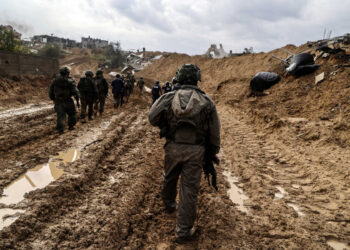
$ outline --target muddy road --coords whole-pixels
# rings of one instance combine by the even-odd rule
[[[150,104],[150,97],[133,94],[128,104],[118,110],[112,109],[112,101],[108,100],[105,115],[85,124],[78,123],[76,129],[58,136],[54,129],[56,116],[50,103],[0,112],[0,194],[0,248],[35,249],[79,248],[102,249],[268,249],[341,249],[350,243],[350,191],[349,174],[350,156],[346,150],[336,147],[314,148],[306,143],[280,135],[267,134],[253,127],[248,116],[242,110],[224,105],[217,106],[222,124],[222,139],[221,164],[218,170],[218,193],[209,187],[203,178],[198,203],[197,234],[193,242],[181,246],[174,243],[175,214],[169,215],[164,212],[160,196],[162,173],[164,139],[159,139],[158,130],[149,125],[147,116]]]

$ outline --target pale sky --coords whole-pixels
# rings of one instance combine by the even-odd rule
[[[120,41],[123,49],[140,49],[145,46],[147,50],[153,50],[175,52],[191,54],[204,54],[212,43],[222,43],[226,51],[241,52],[246,47],[253,47],[256,52],[267,51],[289,44],[299,45],[308,41],[321,40],[325,28],[332,31],[332,36],[342,35],[350,32],[350,0],[202,0],[194,0],[190,1],[182,0],[79,0],[0,0],[0,24],[10,24],[23,34],[23,39],[34,35],[51,34],[80,41],[82,36],[89,36],[111,41]]]

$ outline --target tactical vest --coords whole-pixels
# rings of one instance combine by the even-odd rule
[[[94,84],[93,79],[91,79],[84,77],[85,78],[81,78],[79,84],[79,90],[82,94],[86,94],[91,95],[95,94]]]
[[[103,92],[103,81],[102,80],[104,79],[100,78],[95,78],[95,83],[97,87],[99,93]]]
[[[61,102],[69,100],[72,95],[71,92],[71,87],[72,83],[69,79],[61,77],[59,77],[55,79],[53,85],[54,85],[54,89],[55,101],[57,102]]]

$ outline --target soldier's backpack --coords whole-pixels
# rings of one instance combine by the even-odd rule
[[[207,125],[210,103],[206,96],[201,91],[197,90],[181,89],[176,92],[172,103],[171,109],[173,114],[173,118],[171,120],[171,125],[172,131],[169,131],[172,135],[174,142],[178,143],[198,145],[204,145],[206,137]]]

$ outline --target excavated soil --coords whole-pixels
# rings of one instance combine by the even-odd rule
[[[105,115],[85,124],[77,124],[76,130],[57,135],[54,128],[56,118],[51,104],[37,105],[0,112],[1,135],[0,150],[0,192],[8,189],[25,178],[35,184],[36,179],[30,178],[38,165],[49,163],[60,157],[68,150],[78,152],[70,162],[57,164],[57,168],[65,172],[57,180],[26,194],[20,202],[13,204],[6,204],[0,200],[0,213],[10,210],[12,214],[1,218],[10,225],[0,231],[0,248],[33,249],[79,248],[120,249],[330,249],[350,245],[350,192],[349,115],[349,68],[333,66],[347,63],[347,55],[335,55],[317,60],[321,67],[315,73],[298,78],[282,75],[282,81],[267,91],[269,95],[261,97],[249,97],[249,79],[259,71],[273,70],[282,73],[281,65],[270,54],[285,57],[285,52],[278,50],[270,52],[216,60],[175,54],[159,60],[138,74],[151,81],[158,79],[162,81],[170,80],[180,65],[191,62],[201,67],[203,81],[200,85],[216,102],[222,125],[222,138],[221,165],[217,168],[219,192],[209,187],[203,177],[198,203],[197,232],[193,241],[184,245],[174,244],[175,214],[169,215],[164,212],[160,196],[162,173],[164,139],[159,139],[158,130],[149,125],[147,117],[150,104],[150,96],[133,94],[128,104],[117,110],[112,108],[112,100],[108,99]],[[317,86],[314,82],[314,76],[326,71],[326,79]],[[293,52],[305,50],[305,46],[300,47],[286,46]]]

